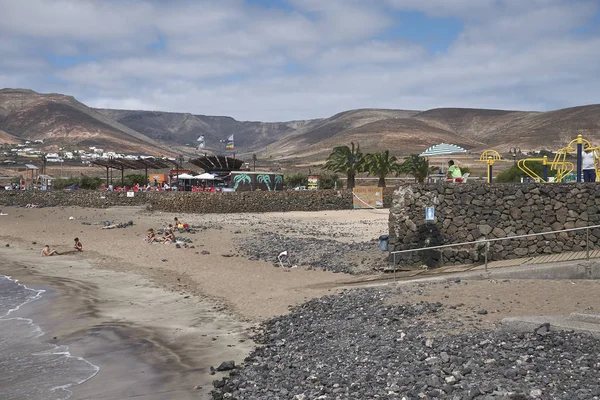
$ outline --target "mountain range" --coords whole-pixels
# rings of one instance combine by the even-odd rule
[[[559,149],[580,134],[597,146],[600,142],[600,105],[589,105],[544,112],[454,108],[441,108],[424,111],[413,110],[363,109],[342,112],[329,118],[281,122],[238,121],[230,117],[154,111],[99,109],[90,108],[70,96],[59,94],[42,94],[26,89],[0,89],[0,143],[17,143],[24,140],[42,139],[48,149],[72,146],[94,146],[114,151],[160,155],[171,155],[182,153],[191,156],[199,152],[195,149],[197,138],[203,134],[206,146],[200,152],[224,154],[227,136],[234,134],[237,157],[250,157],[253,153],[259,157],[297,165],[324,160],[334,146],[358,142],[365,153],[389,149],[392,154],[399,156],[421,152],[429,146],[443,142],[457,144],[475,153],[488,149],[506,152],[514,146],[522,150]]]

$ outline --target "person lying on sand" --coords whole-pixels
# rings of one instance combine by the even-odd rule
[[[28,204],[24,207],[27,208],[40,208],[40,205],[36,204]]]
[[[51,252],[49,245],[45,245],[41,252],[42,257],[43,256],[47,256],[60,255],[56,250],[52,250]]]
[[[83,252],[83,247],[81,241],[80,243],[79,238],[75,238],[74,241],[74,249],[81,252],[82,250]]]
[[[111,224],[107,222],[107,223],[108,224],[101,228],[103,229],[108,229],[121,228],[125,228],[129,226],[133,226],[133,221],[129,221],[126,223]]]
[[[145,241],[146,239],[148,243],[160,242],[158,243],[165,241],[163,240],[165,239],[156,237],[154,232],[153,228],[151,228],[146,232],[146,236]]]

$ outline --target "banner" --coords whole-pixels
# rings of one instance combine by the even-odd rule
[[[197,145],[197,149],[203,149],[205,146],[205,137],[206,136],[202,135],[197,139],[198,144]]]
[[[370,186],[359,186],[353,188],[353,209],[360,209],[364,208],[368,209],[379,208],[383,208],[383,188]]]
[[[227,139],[226,149],[229,150],[234,150],[234,136],[232,133]]]
[[[307,188],[310,190],[317,190],[319,186],[319,176],[317,175],[309,175],[308,178],[308,184]]]

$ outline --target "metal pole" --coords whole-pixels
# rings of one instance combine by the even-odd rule
[[[485,271],[487,274],[488,270],[488,259],[489,243],[490,245],[489,241],[486,241],[485,248]]]
[[[576,182],[578,182],[578,183],[582,181],[582,157],[583,143],[583,139],[581,134],[580,133],[577,137],[577,178]]]
[[[513,156],[513,160],[514,178],[515,182],[516,182],[518,178],[517,174],[516,161],[516,151],[515,152],[512,156]]]
[[[393,256],[394,272],[394,281],[396,281],[396,255],[394,252]]]
[[[589,245],[589,228],[586,228],[586,260],[590,261],[589,260],[590,258]]]

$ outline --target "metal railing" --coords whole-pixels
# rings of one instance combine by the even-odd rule
[[[484,239],[474,241],[433,246],[394,251],[389,253],[393,256],[394,268],[394,280],[396,280],[396,255],[398,254],[439,249],[440,251],[440,262],[443,267],[443,254],[442,249],[454,247],[473,245],[477,245],[479,248],[484,247],[485,250],[484,255],[485,272],[488,273],[488,255],[490,247],[490,243],[494,242],[539,236],[559,234],[565,232],[581,231],[586,230],[586,260],[590,259],[589,230],[591,229],[600,228],[599,224],[590,226],[552,231],[521,235],[517,235],[498,238]]]

